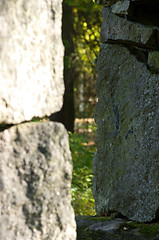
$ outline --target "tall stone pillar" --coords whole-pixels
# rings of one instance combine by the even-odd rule
[[[76,236],[74,214],[71,204],[71,199],[70,192],[72,173],[72,163],[71,154],[69,148],[68,135],[62,124],[53,122],[31,121],[33,119],[42,118],[60,110],[62,104],[64,88],[63,79],[63,47],[61,36],[62,0],[7,0],[0,3],[0,21],[1,25],[0,32],[0,141],[0,240],[75,240]]]
[[[109,215],[116,212],[121,214],[129,219],[142,222],[147,222],[159,218],[159,29],[159,1],[127,0],[120,1],[114,0],[102,0],[97,2],[104,5],[102,10],[103,20],[101,31],[101,46],[98,61],[98,78],[96,84],[96,88],[98,99],[95,114],[95,120],[98,126],[96,144],[97,142],[97,151],[94,156],[93,164],[94,176],[94,193],[96,210],[98,215]]]

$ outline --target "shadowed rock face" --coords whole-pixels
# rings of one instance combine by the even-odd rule
[[[104,7],[102,13],[103,17],[103,21],[101,31],[101,42],[103,43],[108,42],[112,42],[120,44],[127,44],[135,46],[143,47],[152,49],[156,49],[159,48],[159,33],[158,29],[153,27],[149,27],[139,24],[131,22],[124,18],[119,17],[112,13],[110,9]]]
[[[112,5],[117,2],[119,2],[119,4],[123,4],[121,3],[128,1],[133,3],[142,4],[157,4],[158,2],[158,0],[151,0],[153,1],[147,0],[119,0],[121,1],[117,0],[96,0],[94,1],[98,4],[105,5]]]
[[[96,3],[99,4],[107,5],[108,6],[113,4],[117,2],[119,0],[95,0]]]
[[[96,108],[95,117],[98,127],[96,144],[97,143],[98,150],[94,158],[94,171],[95,175],[94,190],[94,194],[96,202],[97,214],[105,214],[109,211],[118,211],[130,219],[142,221],[149,221],[157,217],[156,214],[159,204],[159,193],[158,180],[159,176],[158,153],[158,107],[159,76],[151,74],[144,63],[138,61],[134,55],[126,48],[117,45],[103,44],[99,55],[98,68],[97,94],[99,99]]]
[[[159,107],[158,109],[159,93],[158,54],[158,31],[155,26],[152,28],[152,20],[146,27],[146,21],[138,15],[138,19],[142,19],[145,24],[135,23],[135,15],[129,11],[129,5],[121,6],[122,1],[118,1],[116,4],[108,8],[104,7],[103,12],[103,21],[101,35],[102,43],[98,60],[98,77],[96,85],[98,100],[95,113],[95,119],[98,127],[96,143],[97,143],[97,152],[94,156],[93,164],[94,174],[94,193],[96,209],[98,215],[108,215],[114,212],[118,212],[132,220],[143,222],[151,221],[159,217],[159,187],[158,183],[159,177],[159,166],[158,162],[159,154],[159,132],[158,128],[159,120]],[[142,1],[128,1],[134,4],[135,8],[148,5],[151,5],[151,1],[144,2]],[[139,9],[138,13],[142,13]],[[126,16],[123,16],[123,11]]]
[[[28,123],[13,127],[0,133],[0,218],[0,240],[21,240],[62,239],[75,240],[75,224],[73,216],[74,215],[71,203],[70,189],[72,174],[72,161],[68,143],[68,136],[62,124],[58,123]]]

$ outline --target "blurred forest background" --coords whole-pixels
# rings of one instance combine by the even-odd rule
[[[96,70],[96,63],[100,45],[100,30],[102,18],[101,15],[101,7],[96,4],[91,0],[63,0],[63,19],[62,36],[65,49],[64,64],[64,76],[65,88],[64,103],[61,111],[51,116],[52,119],[63,123],[68,131],[74,132],[74,122],[75,118],[94,118],[94,109],[96,101],[95,84],[96,79],[97,75]]]
[[[91,0],[63,0],[63,22],[62,37],[65,48],[64,65],[64,78],[65,86],[64,103],[61,111],[52,116],[55,120],[63,123],[69,132],[71,152],[72,152],[73,164],[74,168],[73,172],[72,189],[71,188],[72,196],[72,203],[76,215],[95,215],[94,201],[92,193],[93,188],[92,179],[93,179],[92,164],[93,155],[96,150],[95,143],[96,126],[93,121],[95,104],[96,104],[95,82],[97,77],[96,67],[96,63],[100,45],[100,30],[102,18],[101,15],[101,8]]]
[[[95,142],[96,126],[93,120],[94,116],[94,111],[96,100],[95,84],[97,76],[96,67],[96,63],[100,45],[100,30],[102,18],[101,13],[101,7],[94,3],[93,0],[63,0],[63,19],[62,36],[65,49],[64,64],[64,80],[65,86],[64,103],[61,111],[51,115],[50,120],[61,122],[64,124],[69,133],[70,142],[70,146],[72,154],[73,164],[73,175],[71,192],[72,194],[72,203],[76,215],[95,215],[94,200],[92,192],[93,188],[92,180],[93,180],[92,162],[94,153],[96,151]]]

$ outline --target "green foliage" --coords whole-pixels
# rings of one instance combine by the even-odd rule
[[[74,55],[69,57],[71,59],[70,63],[67,58],[65,62],[68,68],[68,61],[70,67],[72,60],[72,65],[74,68],[76,73],[74,85],[75,101],[76,117],[93,117],[96,100],[95,85],[95,81],[97,77],[96,74],[96,62],[99,51],[100,43],[100,28],[102,20],[101,13],[101,6],[97,5],[91,0],[65,0],[63,2],[72,8],[73,18],[73,33],[74,51]],[[64,38],[65,48],[67,45]],[[82,102],[82,107],[79,106]]]
[[[88,130],[89,128],[94,136],[95,137],[97,129],[97,125],[94,123],[90,124],[89,123]]]
[[[95,151],[95,147],[94,146],[90,147],[84,146],[87,142],[86,137],[83,135],[75,133],[74,134],[70,133],[69,132],[70,140],[70,146],[72,154],[73,162],[73,168],[74,166],[73,175],[71,192],[72,194],[72,204],[76,215],[95,215],[94,200],[92,193],[93,186],[92,185],[93,174],[92,169],[92,163],[93,155]]]

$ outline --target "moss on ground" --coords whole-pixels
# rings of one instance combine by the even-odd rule
[[[125,229],[124,228],[128,230],[131,229],[136,229],[140,235],[144,236],[146,239],[155,238],[153,237],[158,237],[159,240],[159,223],[142,223],[132,222],[128,222],[123,224],[122,223],[121,228]]]

